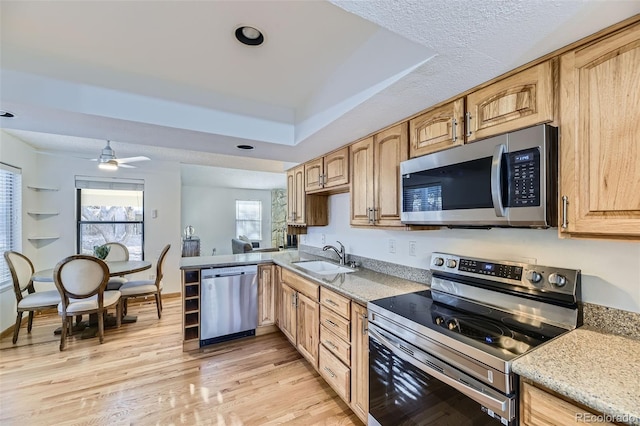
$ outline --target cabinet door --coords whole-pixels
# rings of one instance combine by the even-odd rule
[[[584,420],[580,421],[579,415],[587,414],[591,412],[556,397],[525,382],[522,382],[521,397],[521,422],[523,426],[540,426],[563,425],[584,425]],[[599,422],[598,425],[609,425],[613,426],[613,423],[605,422]]]
[[[468,142],[546,122],[554,121],[554,96],[557,83],[556,60],[552,59],[499,81],[469,94],[466,99],[467,113],[471,115],[465,126],[466,138]]]
[[[329,154],[324,157],[324,187],[329,188],[341,185],[348,184],[349,180],[349,153],[348,146],[344,148]]]
[[[367,308],[352,302],[352,342],[351,347],[352,351],[351,376],[351,407],[355,414],[366,424],[368,416],[369,386],[369,361],[368,357],[369,345],[367,327],[368,323],[367,316]]]
[[[295,168],[287,171],[287,223],[291,223],[294,221],[296,205],[296,198],[295,175]]]
[[[625,30],[584,47],[561,56],[561,111],[560,196],[567,196],[567,210],[566,227],[559,227],[561,235],[574,233],[586,236],[615,236],[640,238],[640,119],[640,30],[640,23]],[[563,212],[561,203],[560,219]]]
[[[412,158],[439,151],[455,146],[464,144],[464,99],[462,98],[455,101],[428,111],[409,121],[410,131],[410,141],[409,156]]]
[[[275,289],[273,276],[275,267],[274,265],[258,265],[258,327],[263,326],[275,324]]]
[[[294,217],[293,222],[298,225],[306,223],[305,198],[304,175],[304,165],[300,165],[294,169],[294,186],[295,198]]]
[[[323,178],[324,174],[323,169],[323,158],[317,158],[319,159],[312,160],[304,164],[305,188],[305,192],[309,192],[316,191],[323,188]]]
[[[283,333],[295,347],[296,344],[296,330],[297,326],[296,307],[296,298],[297,292],[283,282],[281,282],[281,300],[279,320],[279,325],[280,329]]]
[[[317,371],[318,365],[319,335],[319,304],[301,293],[297,293],[297,349],[314,367]]]
[[[350,149],[351,165],[350,169],[351,191],[350,197],[351,203],[350,209],[351,215],[350,223],[353,225],[368,225],[373,223],[372,210],[374,206],[374,160],[373,137],[368,138],[350,145]]]
[[[382,226],[403,226],[400,221],[401,205],[401,189],[400,162],[408,159],[408,126],[406,122],[374,135],[374,186],[375,190],[374,197],[375,204],[374,209],[374,224]]]
[[[274,308],[275,316],[274,320],[276,325],[279,325],[280,321],[281,308],[280,308],[282,301],[281,275],[281,267],[274,264],[274,273],[273,277],[274,283]]]

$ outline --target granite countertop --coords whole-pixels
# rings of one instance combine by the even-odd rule
[[[585,326],[565,334],[515,360],[512,365],[513,371],[520,375],[606,415],[612,416],[612,421],[640,426],[640,340],[601,332],[594,328]]]
[[[247,265],[251,264],[274,263],[305,277],[321,285],[344,295],[364,305],[369,301],[401,294],[429,289],[427,285],[362,268],[356,268],[355,272],[330,275],[320,275],[304,270],[293,262],[308,260],[330,260],[307,253],[291,250],[276,252],[250,253],[234,255],[225,255],[182,258],[181,269],[222,267]]]

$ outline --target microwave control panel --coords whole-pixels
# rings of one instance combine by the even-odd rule
[[[541,170],[540,153],[538,148],[507,153],[507,168],[508,166],[507,178],[509,190],[509,196],[507,205],[510,207],[523,207],[540,206],[541,201],[540,178]]]

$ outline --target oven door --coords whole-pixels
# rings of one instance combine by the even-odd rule
[[[512,426],[517,424],[516,413],[516,395],[506,396],[454,368],[442,361],[369,322],[369,425],[440,425],[465,426],[498,425],[502,424]]]

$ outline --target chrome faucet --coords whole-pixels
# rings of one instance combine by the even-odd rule
[[[345,246],[339,241],[336,242],[340,245],[340,250],[339,250],[334,246],[330,245],[326,245],[323,247],[323,251],[325,251],[329,249],[331,249],[335,251],[339,258],[339,264],[341,265],[345,265],[346,259]]]

